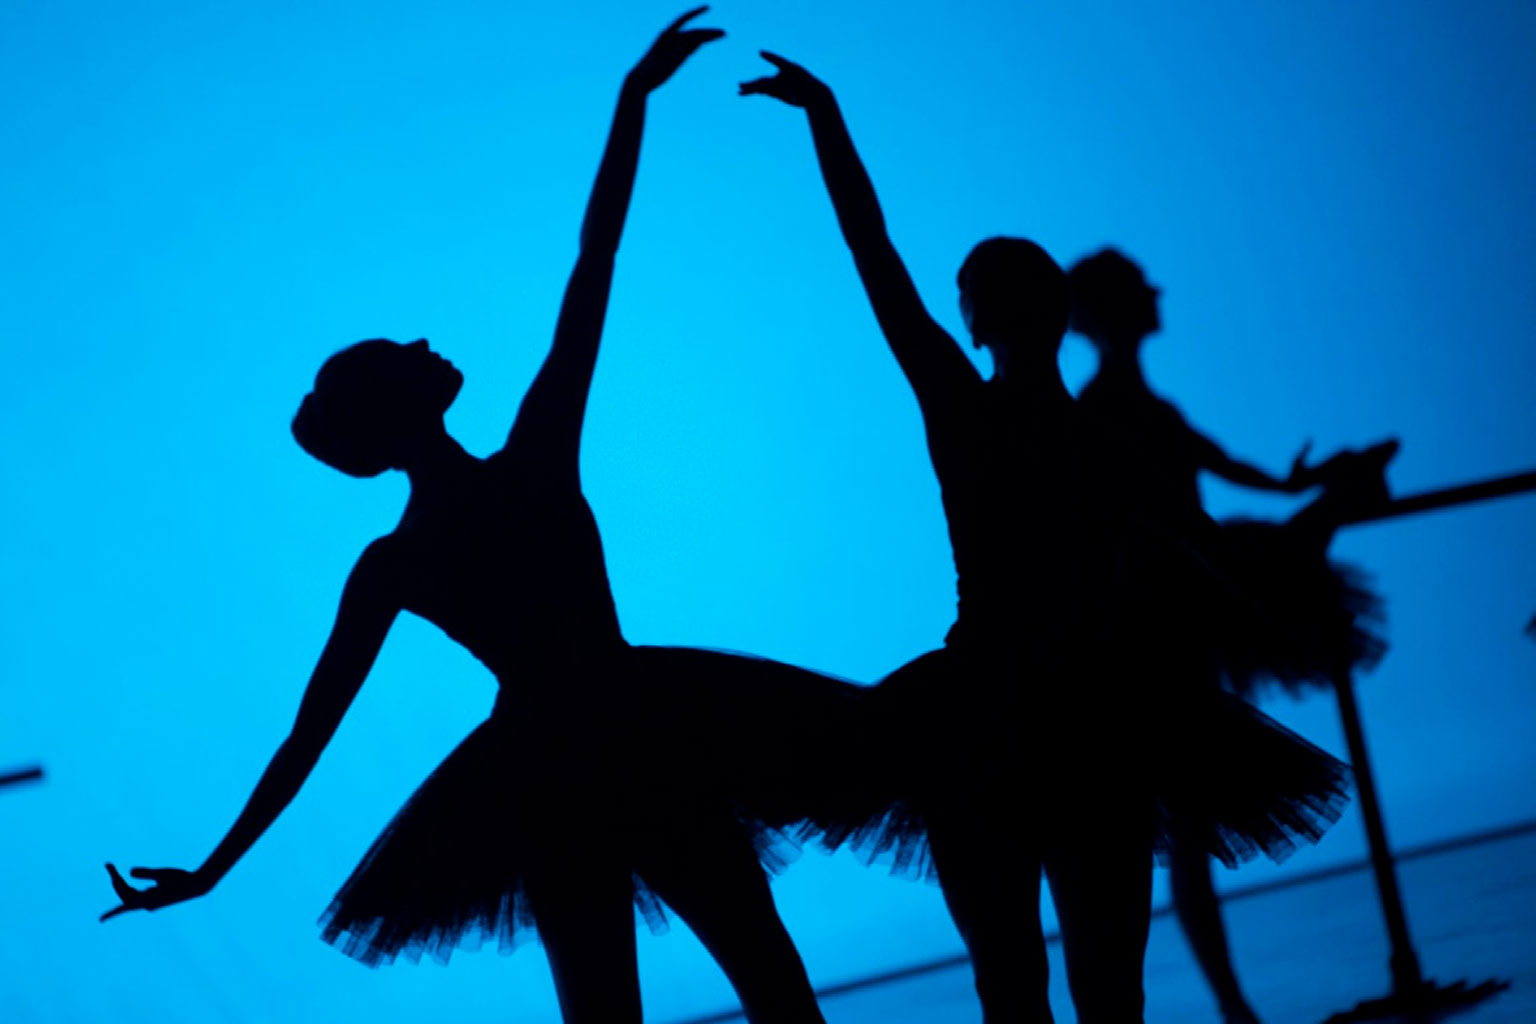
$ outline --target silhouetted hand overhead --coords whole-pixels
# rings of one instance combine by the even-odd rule
[[[739,95],[763,95],[772,97],[792,106],[806,108],[832,99],[832,93],[829,87],[801,66],[768,51],[760,51],[762,57],[778,69],[776,74],[740,83]]]
[[[173,868],[133,868],[129,874],[134,878],[151,882],[153,886],[142,890],[134,888],[118,871],[112,863],[105,866],[121,904],[101,914],[100,921],[105,921],[120,914],[135,910],[153,911],[163,907],[201,897],[212,889],[212,881],[200,873]]]
[[[649,92],[663,85],[691,55],[705,44],[723,37],[723,30],[708,28],[684,29],[688,22],[708,10],[708,6],[700,6],[689,11],[677,18],[665,29],[630,73],[629,80],[635,86]]]

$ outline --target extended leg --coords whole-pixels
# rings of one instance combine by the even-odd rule
[[[778,914],[762,867],[745,831],[728,821],[716,828],[692,830],[653,845],[641,858],[641,877],[685,921],[722,968],[735,989],[749,1024],[822,1024],[823,1018],[801,959]]]
[[[542,872],[530,881],[530,895],[540,938],[547,954],[565,1024],[640,1024],[642,1019],[636,948],[632,882],[629,868],[600,862],[597,857],[582,857]]]
[[[1170,854],[1170,870],[1174,907],[1188,942],[1228,1024],[1257,1024],[1257,1018],[1246,1000],[1233,970],[1223,921],[1211,878],[1210,858],[1198,845],[1176,839]]]

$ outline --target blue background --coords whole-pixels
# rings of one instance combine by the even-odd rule
[[[195,865],[223,833],[290,721],[352,558],[399,514],[405,480],[352,481],[305,457],[286,424],[322,358],[359,337],[430,338],[469,378],[448,424],[473,452],[492,450],[544,353],[620,78],[674,11],[669,5],[442,3],[102,4],[11,0],[0,9],[0,316],[7,360],[1,384],[0,766],[45,761],[48,784],[0,793],[0,1011],[11,1021],[421,1018],[549,1020],[554,998],[538,948],[369,973],[316,940],[313,920],[392,810],[490,707],[491,676],[430,626],[405,618],[305,792],[210,899],[97,926],[111,898],[100,863]],[[1280,472],[1308,437],[1323,451],[1396,433],[1406,445],[1391,478],[1402,493],[1536,466],[1536,256],[1535,10],[1527,3],[1014,4],[780,1],[720,6],[704,21],[729,30],[655,96],[586,431],[583,465],[626,633],[633,641],[735,647],[870,681],[939,642],[953,612],[952,564],[915,404],[875,328],[823,193],[802,115],[734,92],[766,46],[804,62],[835,86],[919,289],[958,337],[953,270],[979,237],[1023,233],[1067,262],[1108,242],[1123,246],[1164,289],[1164,332],[1147,349],[1151,381],[1232,452]],[[1536,647],[1520,630],[1536,607],[1536,499],[1524,498],[1349,532],[1337,552],[1374,570],[1390,601],[1393,651],[1360,691],[1393,839],[1410,843],[1536,816]],[[936,889],[810,854],[775,889],[816,981],[833,981],[958,950]],[[640,944],[648,1014],[662,1020],[729,1005],[726,983],[682,926]],[[1318,744],[1342,750],[1334,708],[1321,698],[1269,708]],[[1364,848],[1353,814],[1295,869],[1356,858]],[[1289,505],[1211,486],[1212,509],[1280,515]],[[1074,385],[1092,370],[1088,347],[1073,341],[1062,356]]]

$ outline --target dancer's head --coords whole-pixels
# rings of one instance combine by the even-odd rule
[[[1089,339],[1102,353],[1111,349],[1129,347],[1133,350],[1145,338],[1161,328],[1157,301],[1161,291],[1150,284],[1139,266],[1116,249],[1106,248],[1077,262],[1068,272],[1072,299],[1071,327]]]
[[[989,348],[1000,367],[1021,358],[1034,363],[1039,356],[1050,360],[1052,366],[1068,324],[1069,302],[1066,277],[1058,265],[1039,245],[1021,238],[993,237],[980,242],[967,256],[957,276],[962,314],[976,346]]]
[[[359,342],[332,355],[317,373],[314,388],[304,399],[292,423],[292,432],[303,449],[326,464],[357,478],[375,476],[390,468],[402,468],[416,440],[442,429],[442,417],[457,396],[464,377],[451,363],[431,350],[424,338],[407,344],[381,339]]]

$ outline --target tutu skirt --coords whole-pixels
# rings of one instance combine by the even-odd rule
[[[1206,550],[1146,532],[1106,536],[1097,561],[1059,590],[974,604],[951,632],[945,647],[910,662],[870,690],[866,742],[873,753],[864,783],[839,787],[835,795],[863,803],[825,811],[806,828],[829,847],[848,846],[865,859],[888,862],[898,875],[934,874],[927,833],[937,815],[993,824],[1000,843],[1020,843],[1021,856],[1068,832],[1142,846],[1162,858],[1174,842],[1197,844],[1230,866],[1262,854],[1281,861],[1300,844],[1315,842],[1346,805],[1351,776],[1345,765],[1273,721],[1221,686],[1236,620],[1253,621],[1254,605]],[[1241,642],[1250,651],[1263,635],[1250,626]]]
[[[866,862],[886,863],[897,876],[935,877],[927,830],[937,815],[958,813],[992,823],[999,843],[1018,843],[1022,853],[1037,849],[1064,827],[1144,845],[1161,861],[1175,842],[1196,844],[1231,867],[1262,854],[1281,862],[1301,844],[1315,843],[1347,805],[1351,779],[1347,766],[1215,685],[1171,700],[1145,700],[1146,689],[1132,685],[1119,697],[1062,687],[1067,667],[1019,657],[1001,660],[949,647],[929,653],[893,673],[869,692],[868,730],[881,735],[870,747],[885,749],[885,756],[866,764],[864,785],[838,787],[833,796],[844,803],[819,809],[802,832],[830,848],[847,847]],[[1125,818],[1124,829],[1098,818]]]
[[[807,814],[826,819],[843,807],[865,806],[866,798],[834,792],[828,780],[853,777],[849,736],[860,728],[862,691],[852,684],[770,661],[702,650],[637,647],[559,675],[546,669],[505,688],[490,719],[471,733],[413,794],[366,853],[321,918],[322,938],[369,966],[427,955],[444,963],[455,949],[474,949],[489,941],[506,951],[537,935],[539,888],[580,887],[586,871],[628,873],[637,915],[655,931],[667,927],[663,904],[646,880],[647,866],[692,843],[714,848],[750,843],[763,870],[778,871],[796,852],[795,835]]]
[[[1311,689],[1329,687],[1341,672],[1370,670],[1386,652],[1383,602],[1360,569],[1327,558],[1324,550],[1309,533],[1290,524],[1238,519],[1222,522],[1217,540],[1219,565],[1244,596],[1241,615],[1231,617],[1222,646],[1224,675],[1232,691],[1251,699],[1267,685],[1277,685],[1294,696]]]

